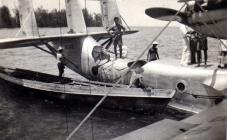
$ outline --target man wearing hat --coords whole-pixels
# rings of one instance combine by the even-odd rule
[[[117,17],[114,18],[115,25],[114,25],[108,29],[108,33],[112,35],[113,36],[113,40],[114,50],[116,60],[117,58],[117,45],[119,48],[120,54],[120,58],[122,58],[122,47],[123,45],[122,36],[124,33],[126,29],[122,25],[120,22],[120,19]]]
[[[61,81],[62,75],[63,77],[65,67],[63,61],[63,48],[61,47],[59,47],[57,53],[56,57],[57,59],[57,64],[59,72],[59,78]]]
[[[149,49],[147,57],[147,61],[150,62],[148,61],[153,61],[159,59],[158,48],[157,47],[158,43],[159,42],[155,41],[153,42],[153,46]]]

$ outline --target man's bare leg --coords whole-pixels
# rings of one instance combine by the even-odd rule
[[[115,59],[117,59],[117,44],[114,44],[114,47]]]
[[[119,45],[120,57],[121,59],[122,57],[122,45]]]

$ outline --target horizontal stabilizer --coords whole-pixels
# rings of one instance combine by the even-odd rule
[[[173,9],[165,8],[148,8],[150,9],[146,9],[145,13],[149,16],[156,19],[160,20],[169,21],[176,21],[182,23],[184,23],[185,15],[185,14],[180,12],[176,17],[176,15],[178,11]]]

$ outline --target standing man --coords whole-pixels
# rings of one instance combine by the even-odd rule
[[[122,36],[124,33],[126,29],[123,26],[120,22],[120,19],[117,17],[114,18],[115,25],[111,26],[108,30],[108,33],[112,35],[113,37],[114,51],[115,55],[115,59],[117,59],[117,45],[119,48],[120,54],[120,58],[122,58],[122,44],[123,46]]]
[[[150,48],[148,52],[147,59],[148,62],[153,61],[159,59],[158,48],[157,47],[158,43],[159,42],[155,41],[154,40],[152,48]]]
[[[194,30],[193,32],[190,33],[190,45],[191,59],[191,64],[196,64],[196,53],[197,41]]]
[[[61,47],[59,47],[57,53],[56,57],[57,59],[57,64],[59,72],[59,80],[61,80],[62,76],[63,76],[65,67],[63,61],[63,48]]]
[[[190,63],[190,58],[191,54],[190,49],[190,35],[188,30],[186,26],[182,25],[181,24],[180,28],[183,34],[183,39],[182,43],[184,45],[182,45],[183,47],[181,61],[181,65],[189,65]]]
[[[197,59],[197,63],[198,65],[196,66],[200,67],[201,59],[201,53],[202,47],[201,49],[202,45],[201,41],[200,38],[201,40],[201,35],[198,33],[195,34],[196,44],[196,49]]]
[[[224,68],[225,66],[225,62],[224,61],[225,57],[227,54],[227,40],[222,40],[224,39],[220,40],[220,50],[218,58],[219,59],[219,63],[218,68]]]
[[[201,35],[200,40],[201,49],[203,50],[204,54],[204,61],[205,67],[207,65],[207,61],[208,57],[207,53],[208,49],[207,37],[205,35]]]

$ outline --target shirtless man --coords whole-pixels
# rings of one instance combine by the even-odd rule
[[[120,54],[120,58],[122,58],[122,48],[123,44],[122,40],[122,36],[124,33],[126,29],[123,26],[120,22],[120,19],[117,17],[114,18],[115,25],[111,26],[108,30],[109,34],[111,34],[113,37],[114,43],[113,41],[114,47],[115,58],[117,59],[117,45],[119,48]]]

